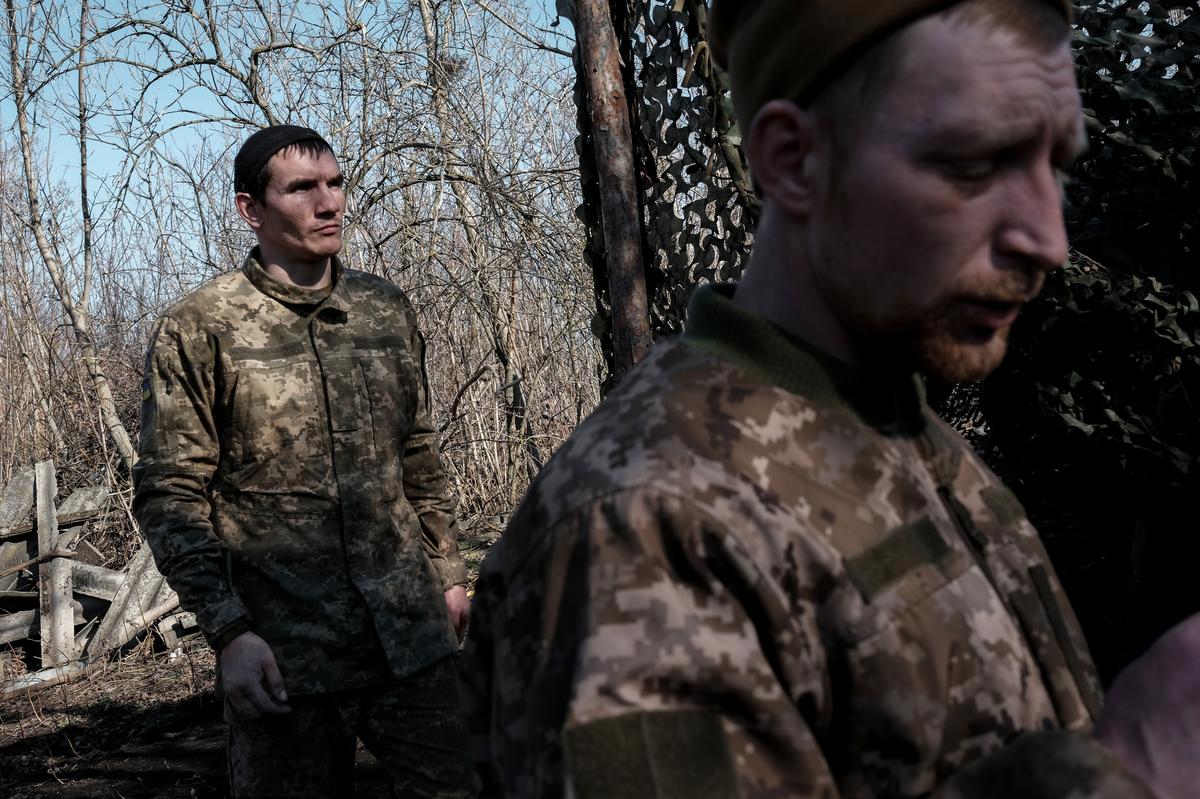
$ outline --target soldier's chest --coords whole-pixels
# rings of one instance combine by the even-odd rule
[[[226,473],[270,462],[284,469],[308,469],[316,475],[339,450],[352,451],[365,460],[375,461],[399,455],[412,426],[417,407],[421,376],[403,329],[395,326],[390,333],[376,318],[331,310],[305,316],[267,307],[255,318],[217,332],[215,373],[217,404],[213,410]]]
[[[861,442],[827,459],[832,466],[802,488],[808,516],[839,554],[843,589],[822,613],[835,688],[830,710],[851,754],[849,769],[870,784],[896,795],[917,795],[968,760],[996,749],[1020,731],[1052,727],[1087,728],[1098,709],[1099,693],[1085,644],[1041,543],[1017,500],[966,449],[929,441]]]

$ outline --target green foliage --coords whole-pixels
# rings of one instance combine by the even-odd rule
[[[1112,268],[1133,274],[1154,275],[1183,288],[1200,288],[1200,277],[1193,265],[1200,254],[1200,96],[1200,5],[1191,3],[1092,1],[1078,6],[1075,52],[1089,130],[1090,150],[1072,169],[1075,184],[1068,192],[1068,218],[1074,245],[1086,254]]]

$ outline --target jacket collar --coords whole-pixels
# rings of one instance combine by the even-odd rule
[[[348,314],[350,306],[343,276],[344,268],[338,256],[332,257],[331,291],[305,289],[283,283],[268,274],[262,264],[259,248],[255,247],[248,254],[243,264],[242,271],[249,281],[262,293],[282,303],[320,306],[322,310],[328,307]]]
[[[702,286],[696,290],[689,305],[683,339],[720,355],[784,390],[803,396],[822,406],[847,412],[873,427],[901,430],[918,430],[924,426],[924,391],[919,378],[911,372],[861,369],[828,355],[807,341],[784,330],[770,321],[735,304],[732,299],[736,287],[732,284]]]

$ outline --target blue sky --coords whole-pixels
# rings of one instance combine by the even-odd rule
[[[40,159],[49,163],[43,163],[40,171],[55,184],[77,186],[79,177],[79,158],[75,122],[71,113],[59,110],[50,118],[44,115],[34,120]],[[158,108],[166,120],[180,120],[192,114],[215,115],[220,111],[215,98],[203,91],[194,89],[182,95],[182,77],[161,81],[148,99],[151,107]],[[123,162],[121,150],[105,142],[102,120],[97,120],[89,141],[89,177],[94,202],[100,204],[116,182]],[[565,18],[552,28],[555,19],[554,0],[523,0],[527,15],[522,19],[511,21],[519,27],[530,25],[562,34],[552,44],[569,50],[573,29]],[[75,101],[75,75],[69,74],[55,81],[43,101],[54,99],[71,109]],[[0,95],[0,126],[9,142],[16,142],[15,108],[9,93]],[[194,149],[202,137],[199,127],[173,133],[166,147],[179,151]],[[77,35],[78,6],[74,5],[74,12],[63,18],[67,38]],[[89,84],[93,87],[102,85],[107,77],[97,68],[89,71]],[[361,19],[369,25],[373,12],[370,2],[346,3],[362,6]],[[2,84],[8,84],[7,56],[0,68],[6,74]],[[108,75],[107,80],[120,80],[119,76]],[[149,4],[146,9],[154,11],[154,4]],[[535,34],[540,38],[549,38],[542,34]],[[483,0],[489,7],[493,3]]]

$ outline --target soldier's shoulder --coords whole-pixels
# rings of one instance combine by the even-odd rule
[[[240,268],[220,274],[209,280],[182,297],[160,314],[160,321],[171,321],[185,331],[201,326],[223,308],[231,307],[253,287]]]
[[[696,481],[744,481],[757,454],[770,445],[766,432],[783,392],[745,372],[733,364],[677,338],[656,345],[648,355],[571,435],[543,470],[530,492],[531,498],[544,504],[546,517],[564,514],[599,497],[630,489],[654,488],[665,493],[695,493]]]
[[[408,302],[407,294],[394,282],[384,277],[369,272],[348,268],[344,268],[342,274],[342,278],[346,283],[346,287],[353,292],[360,295],[372,295],[380,297],[398,299],[404,302]]]

